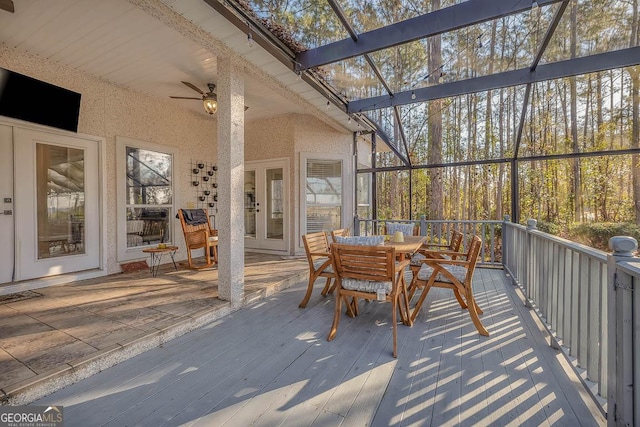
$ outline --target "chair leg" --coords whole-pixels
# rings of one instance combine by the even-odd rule
[[[352,318],[356,317],[358,313],[357,312],[357,304],[354,304],[355,300],[354,296],[351,302],[348,299],[348,297],[344,296],[344,300],[347,307],[346,312],[347,315]]]
[[[211,255],[209,249],[209,247],[205,246],[204,250],[205,254],[206,265],[209,266],[213,265],[212,264],[211,259]]]
[[[420,310],[423,303],[426,298],[431,286],[428,282],[424,287],[416,304],[414,308],[411,312],[411,314],[410,319],[413,324],[415,321],[415,319]]]
[[[467,289],[467,293],[466,298],[467,296],[468,309],[469,313],[474,324],[479,333],[484,336],[489,336],[489,333],[484,326],[480,320],[478,316],[478,312],[476,310],[477,304],[476,304],[470,289]]]
[[[299,305],[299,308],[305,308],[311,296],[312,290],[313,290],[313,286],[317,277],[312,273],[311,272],[309,279],[309,281],[306,293],[302,301]]]
[[[458,302],[462,309],[464,309],[468,308],[468,307],[467,303],[463,300],[460,293],[457,289],[453,289],[454,294]]]
[[[395,295],[393,300],[392,301],[392,320],[393,340],[393,357],[397,359],[397,302],[397,295]]]
[[[328,336],[326,341],[332,341],[335,337],[337,333],[337,330],[339,323],[341,312],[342,299],[343,297],[338,290],[336,294],[336,302],[333,322]]]
[[[188,266],[191,268],[193,268],[194,267],[191,254],[191,250],[188,248],[187,249]]]
[[[328,291],[329,294],[333,294],[337,286],[337,280],[334,278],[331,286]]]
[[[418,279],[417,278],[417,274],[414,274],[412,280],[407,289],[408,293],[408,300],[411,301],[417,289],[417,283]]]
[[[408,326],[413,326],[413,321],[411,318],[409,303],[409,299],[407,293],[406,284],[404,284],[401,297],[403,300],[403,304],[405,312],[404,316],[402,316],[403,318],[403,323]]]
[[[330,286],[333,278],[329,277],[326,280],[325,286],[321,292],[322,296],[326,296],[329,291],[332,287]]]

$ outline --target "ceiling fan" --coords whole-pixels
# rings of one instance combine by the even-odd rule
[[[211,115],[216,114],[218,105],[217,101],[217,97],[215,93],[216,85],[212,83],[207,84],[208,88],[208,92],[205,92],[190,82],[182,81],[183,84],[202,95],[200,98],[194,97],[190,97],[170,96],[170,98],[177,99],[185,99],[202,100],[205,111]],[[249,108],[245,105],[245,111]]]
[[[0,0],[0,9],[3,10],[13,13],[15,12],[14,8],[14,4],[12,0]]]

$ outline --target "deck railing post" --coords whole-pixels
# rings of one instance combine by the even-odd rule
[[[511,250],[512,250],[509,246],[509,237],[508,225],[507,225],[510,221],[509,215],[504,215],[503,220],[501,233],[502,245],[502,257],[501,262],[503,266],[511,267],[509,256],[511,256]],[[511,283],[515,285],[515,281]]]
[[[425,215],[421,215],[420,220],[420,235],[422,236],[426,236],[427,234],[427,226],[426,217]]]
[[[355,236],[359,236],[360,234],[360,220],[358,216],[356,215],[354,218],[354,222],[353,235]]]
[[[618,271],[617,263],[633,260],[638,244],[634,238],[625,236],[614,236],[609,241],[609,245],[613,253],[608,255],[607,274],[608,323],[608,382],[607,395],[608,407],[607,422],[608,426],[628,426],[635,425],[634,420],[636,415],[640,417],[640,408],[634,408],[634,358],[638,355],[634,355],[634,310],[640,309],[640,307],[634,307],[634,300],[638,298],[635,294],[640,290],[634,289],[632,276]]]
[[[535,270],[531,265],[538,262],[534,259],[536,256],[533,240],[533,236],[531,232],[537,230],[537,220],[533,219],[528,219],[527,222],[526,232],[527,246],[527,254],[528,262],[523,263],[524,271],[523,277],[524,281],[522,284],[525,291],[525,306],[532,309],[532,290],[531,288],[534,283],[534,279],[532,276]]]

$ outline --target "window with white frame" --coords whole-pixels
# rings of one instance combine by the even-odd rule
[[[306,159],[305,195],[306,223],[306,233],[321,231],[328,231],[341,228],[343,203],[342,172],[343,167],[342,160],[324,159]]]
[[[119,195],[118,213],[119,231],[118,239],[119,253],[119,259],[128,259],[127,253],[132,254],[135,250],[161,243],[170,243],[174,240],[172,235],[174,210],[174,155],[171,150],[127,138],[119,138],[118,151],[118,188],[125,193]]]

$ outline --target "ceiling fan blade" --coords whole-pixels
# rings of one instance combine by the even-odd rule
[[[170,98],[175,99],[182,99],[197,100],[201,100],[201,98],[191,97],[186,97],[174,96],[170,96]]]
[[[14,4],[12,0],[0,0],[0,9],[13,13],[15,12],[14,8]]]
[[[203,95],[206,93],[204,92],[196,86],[189,82],[183,81],[182,82],[182,83],[190,88],[195,91]]]

